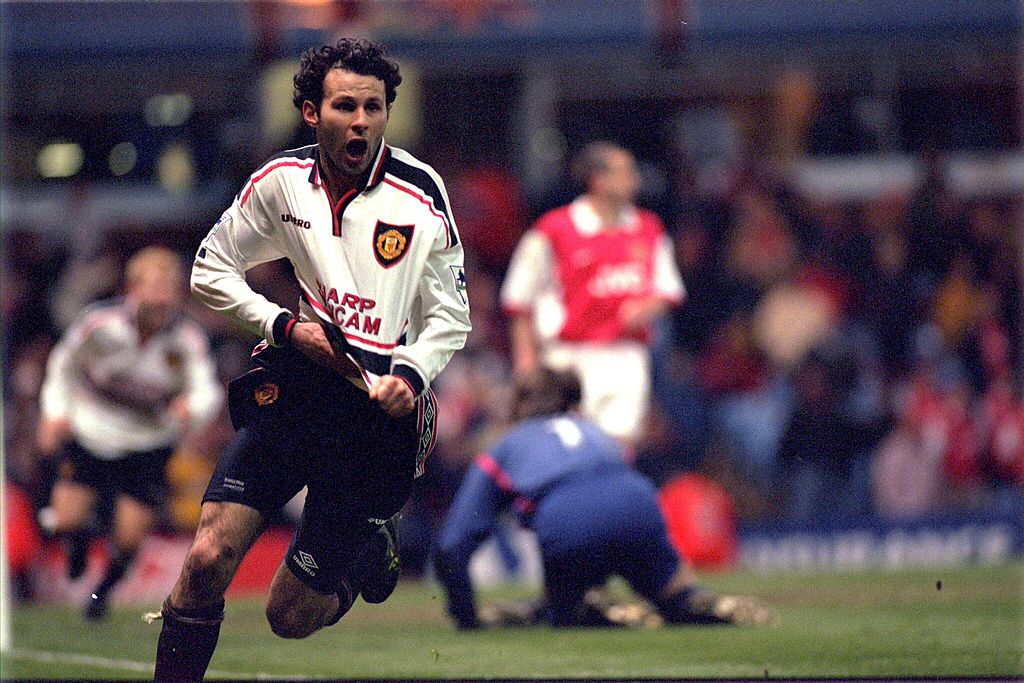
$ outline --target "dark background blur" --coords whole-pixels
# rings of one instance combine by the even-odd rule
[[[1024,156],[1022,152],[1022,4],[1011,0],[849,0],[840,4],[802,0],[434,0],[381,2],[294,0],[288,2],[0,3],[3,48],[2,253],[4,448],[6,475],[38,506],[45,505],[55,468],[36,456],[32,439],[44,359],[64,328],[90,301],[119,292],[121,263],[147,243],[171,245],[188,263],[199,242],[251,172],[273,152],[312,141],[291,102],[291,81],[301,50],[350,34],[384,41],[405,74],[386,138],[433,165],[445,179],[466,249],[474,329],[468,345],[437,381],[443,432],[409,511],[411,542],[423,556],[466,464],[502,427],[508,372],[506,322],[497,307],[497,291],[515,241],[539,213],[574,196],[565,168],[573,152],[595,137],[616,140],[637,153],[645,180],[641,203],[660,214],[673,240],[690,299],[660,329],[655,349],[655,399],[637,466],[660,484],[683,472],[700,472],[729,492],[741,523],[820,524],[919,519],[946,514],[1021,516],[1024,475],[1022,320]],[[175,498],[163,527],[187,531],[198,517],[197,500],[230,429],[225,417],[186,443],[170,465]],[[252,340],[190,302],[189,309],[209,331],[224,381],[244,370]],[[286,264],[267,264],[251,272],[254,286],[287,306],[298,301]]]

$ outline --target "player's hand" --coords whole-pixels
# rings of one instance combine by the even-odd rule
[[[396,419],[406,416],[413,410],[415,397],[411,388],[405,380],[393,375],[383,375],[369,390],[369,399],[377,401],[389,416]]]
[[[71,428],[70,419],[63,418],[42,418],[37,430],[37,445],[41,454],[45,457],[49,457],[55,454],[71,437]]]
[[[299,322],[294,325],[291,333],[290,342],[292,346],[318,364],[331,369],[345,376],[361,377],[359,370],[343,352],[337,351],[328,339],[321,325],[315,322]]]
[[[666,307],[663,301],[653,298],[647,299],[633,299],[624,301],[619,308],[619,320],[628,331],[640,331],[645,329],[664,311]]]

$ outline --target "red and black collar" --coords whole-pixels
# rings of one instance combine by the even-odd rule
[[[391,155],[389,146],[382,140],[381,144],[376,157],[367,174],[365,184],[359,190],[360,192],[375,188],[378,185],[383,181],[387,162]],[[310,183],[319,186],[323,184],[323,174],[321,170],[321,161],[319,151],[319,145],[316,145],[315,162],[310,171],[308,179]]]

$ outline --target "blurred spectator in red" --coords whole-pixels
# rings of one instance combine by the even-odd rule
[[[915,373],[906,385],[898,409],[905,423],[917,432],[921,448],[926,451],[926,457],[938,464],[951,494],[971,495],[981,483],[982,473],[979,444],[971,410],[971,392],[961,365],[943,345],[941,334],[934,325],[925,325],[919,332],[919,358]]]
[[[450,193],[453,211],[458,217],[459,230],[466,248],[480,267],[493,273],[501,273],[507,265],[526,223],[524,201],[517,182],[514,177],[496,164],[477,164],[456,174],[451,182]]]
[[[729,393],[755,390],[763,386],[767,379],[768,369],[765,357],[755,342],[749,317],[740,313],[736,313],[721,326],[697,360],[697,372],[705,388],[714,397]]]
[[[987,456],[988,463],[999,483],[1024,485],[1024,403],[1019,394],[1015,394],[1009,381],[1004,379],[994,383],[984,398],[981,414],[982,443]]]

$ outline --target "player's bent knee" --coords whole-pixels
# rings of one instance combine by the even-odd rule
[[[212,534],[202,534],[197,538],[190,551],[188,565],[194,570],[206,572],[230,567],[240,561],[242,549],[234,547],[231,543],[223,542]]]
[[[300,639],[308,637],[317,631],[321,626],[318,621],[310,618],[310,614],[293,607],[282,607],[269,603],[266,608],[265,615],[273,633],[279,637],[287,639]]]

